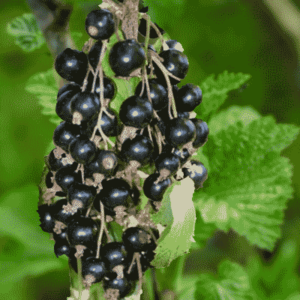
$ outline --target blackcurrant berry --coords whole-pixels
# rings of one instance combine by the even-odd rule
[[[96,241],[96,239],[98,228],[97,224],[92,219],[82,216],[77,216],[79,217],[74,217],[70,223],[68,224],[67,231],[67,235],[70,245],[74,246],[79,245],[83,245],[92,248]]]
[[[164,108],[168,105],[168,93],[165,87],[157,82],[155,79],[150,79],[149,82],[149,90],[153,108],[154,109],[158,111]],[[140,82],[136,88],[135,93],[136,96],[139,96],[141,92],[142,88],[142,82]],[[146,99],[148,100],[147,88],[144,85],[144,91],[141,97]]]
[[[95,209],[96,210],[100,213],[101,213],[101,208],[100,203],[102,200],[100,196],[100,193],[98,193],[95,198],[94,201],[93,206]],[[108,208],[104,206],[104,211],[105,215],[107,215],[112,216],[112,217],[116,215],[116,212],[112,209],[108,209]]]
[[[88,59],[90,64],[93,68],[95,70],[97,68],[102,49],[102,41],[100,40],[98,40],[92,47],[88,54]]]
[[[189,176],[194,182],[195,188],[196,190],[203,187],[203,184],[208,177],[207,169],[204,167],[203,163],[200,162],[196,160],[192,160],[190,161],[192,165],[190,168],[183,168],[182,170],[184,174],[184,178],[185,177]]]
[[[79,92],[70,91],[68,91],[64,93],[58,98],[56,105],[56,112],[57,114],[61,119],[70,123],[72,123],[73,116],[70,110],[71,106],[71,102],[72,98]]]
[[[66,225],[68,225],[68,224],[73,217],[76,212],[68,210],[66,207],[68,203],[67,199],[63,199],[56,201],[53,205],[53,212],[54,210],[53,217],[54,219],[63,223]]]
[[[114,82],[114,81],[109,78],[104,76],[103,78],[104,92],[104,99],[113,99],[116,93],[116,86]],[[97,96],[98,97],[100,97],[101,88],[100,87],[100,80],[98,76],[96,79],[95,85],[94,92]],[[93,82],[94,79],[92,73],[88,78],[87,90],[91,91],[92,90]]]
[[[85,248],[83,252],[83,256],[81,258],[82,266],[84,263],[84,261],[90,258],[95,258],[96,254],[96,248],[94,247],[92,248]],[[69,263],[75,272],[78,273],[77,264],[77,258],[75,257],[76,249],[75,247],[71,247],[70,253],[69,256]]]
[[[57,184],[61,187],[64,192],[67,193],[68,190],[71,185],[75,182],[82,182],[82,179],[79,172],[77,173],[75,173],[76,167],[72,165],[73,166],[68,166],[60,169],[56,172],[55,176],[55,180]]]
[[[104,283],[104,288],[105,290],[110,289],[115,289],[119,291],[119,295],[118,299],[120,299],[131,294],[132,293],[134,289],[134,285],[133,282],[125,278],[124,276],[123,278],[117,278],[110,280],[105,280]]]
[[[63,230],[62,228],[59,234],[54,232],[53,233],[53,237],[56,242],[58,241],[60,242],[64,241],[64,242],[68,243],[67,238],[67,228],[63,228]]]
[[[110,51],[109,56],[109,63],[111,68],[115,73],[116,76],[125,76],[123,77],[129,76],[132,72],[141,67],[142,67],[146,59],[144,50],[140,44],[136,40],[132,39],[129,39],[124,41],[120,41],[114,44]]]
[[[208,139],[209,129],[207,125],[207,123],[200,119],[192,118],[194,119],[190,119],[194,124],[196,128],[196,137],[192,145],[193,145],[194,148],[198,148],[203,146],[207,141]]]
[[[96,155],[96,156],[93,161],[86,165],[87,171],[92,174],[95,173],[99,173],[103,174],[107,177],[113,176],[115,172],[116,168],[118,164],[118,158],[116,154],[112,151],[108,150],[99,150]]]
[[[132,139],[128,139],[123,142],[120,155],[126,162],[133,161],[138,161],[142,166],[147,164],[150,160],[153,152],[153,144],[149,138],[145,136],[141,135],[137,135],[136,137]]]
[[[142,18],[140,21],[139,27],[138,30],[141,35],[145,37],[146,37],[147,23],[147,21],[146,20]],[[152,27],[150,27],[150,33],[149,37],[152,39],[154,39],[158,37],[158,36],[154,28]],[[154,23],[159,30],[161,34],[164,34],[166,32],[161,28],[155,23]]]
[[[102,181],[103,188],[100,192],[99,195],[103,205],[112,210],[116,207],[119,206],[123,206],[128,207],[130,199],[131,200],[132,200],[131,195],[131,190],[130,186],[124,179],[114,178],[114,179]]]
[[[128,253],[123,243],[119,242],[112,242],[108,243],[100,249],[100,256],[103,260],[107,268],[107,269],[111,270],[116,266],[121,264],[125,265],[129,262],[129,258]]]
[[[74,82],[75,83],[68,83],[64,85],[64,86],[59,89],[57,96],[57,102],[59,98],[59,97],[66,92],[73,91],[75,95],[76,93],[81,91],[81,86],[78,84]]]
[[[76,182],[72,184],[68,190],[67,199],[72,205],[77,205],[79,209],[89,206],[94,200],[97,193],[97,189],[93,186],[89,186],[81,183]]]
[[[131,252],[140,252],[146,250],[150,241],[151,236],[145,230],[138,227],[130,227],[123,232],[122,236],[122,240],[124,244],[126,249]]]
[[[173,49],[163,51],[159,54],[164,60],[162,63],[167,70],[173,75],[181,79],[184,79],[188,73],[189,63],[186,55],[177,50]],[[167,85],[165,78],[162,72],[155,62],[153,62],[153,65],[155,69],[155,73],[160,82],[164,83],[164,85]],[[179,84],[177,83],[181,82],[174,78],[169,76],[170,82],[172,85]]]
[[[130,265],[126,266],[124,269],[124,276],[128,279],[132,281],[135,281],[139,279],[139,275],[138,270],[137,263],[138,262],[134,261],[130,271],[129,273],[129,269]],[[145,260],[140,258],[142,272],[144,275],[144,273],[149,267],[149,263]]]
[[[112,136],[117,136],[119,132],[120,131],[118,122],[117,113],[112,110],[112,109],[108,108],[107,107],[105,111],[104,109],[100,120],[100,126],[104,134],[109,137]],[[94,130],[95,125],[96,126],[98,121],[98,117],[94,118],[87,123],[86,134],[90,135],[91,137]],[[98,129],[96,131],[96,135],[100,135],[100,133]],[[107,111],[111,116],[112,114],[112,118],[105,112]]]
[[[53,216],[53,206],[51,205],[44,204],[39,206],[37,211],[39,215],[40,221],[41,222],[40,226],[43,231],[51,233],[52,232],[55,225],[55,222]]]
[[[155,161],[155,165],[157,170],[161,175],[165,175],[165,177],[168,177],[174,175],[177,171],[180,166],[180,159],[175,154],[169,153],[161,153],[157,158]]]
[[[88,67],[88,61],[87,57],[85,53],[74,49],[67,48],[57,56],[55,62],[55,68],[58,74],[63,78],[69,81],[73,81],[81,85],[86,74]]]
[[[96,147],[95,143],[90,140],[87,136],[81,135],[72,141],[69,146],[69,151],[73,159],[77,162],[81,164],[87,164],[91,162],[95,157],[97,148]]]
[[[54,184],[53,185],[52,179],[53,181],[53,173],[50,171],[49,171],[46,176],[45,180],[47,188],[52,188]]]
[[[185,148],[184,148],[180,150],[176,148],[174,148],[173,153],[175,155],[180,159],[181,166],[185,164],[188,160],[190,156],[189,151]]]
[[[54,149],[49,153],[48,158],[48,166],[52,171],[56,171],[63,167],[67,166],[71,166],[72,164],[77,165],[76,161],[71,164],[65,159],[66,155],[64,154],[62,154],[62,157],[58,159],[55,157],[54,153],[55,149]]]
[[[63,121],[58,125],[54,131],[53,137],[53,141],[55,145],[60,147],[68,153],[68,148],[70,143],[79,136],[80,132],[80,127],[77,125],[71,124],[65,121]]]
[[[126,99],[122,104],[120,108],[119,115],[120,119],[124,125],[133,127],[138,128],[143,128],[147,126],[151,121],[153,117],[153,107],[150,101],[144,98],[135,95]]]
[[[86,92],[81,92],[76,94],[72,99],[71,101],[70,108],[71,113],[73,116],[73,122],[74,120],[74,113],[77,113],[76,112],[80,114],[80,119],[75,123],[77,124],[81,124],[82,120],[84,122],[89,120],[92,118],[97,116],[100,110],[100,101],[96,94],[90,92],[84,91]]]
[[[105,9],[102,9],[98,10],[94,10],[89,13],[86,18],[85,25],[86,32],[93,38],[99,40],[105,40],[109,38],[113,35],[114,31],[115,24],[112,13],[109,10]]]
[[[191,120],[176,118],[172,118],[174,119],[170,120],[166,127],[165,134],[166,141],[170,144],[175,147],[179,147],[191,141],[195,138],[196,133],[196,129],[194,124]]]
[[[193,84],[188,83],[180,88],[178,92],[175,95],[176,108],[180,111],[185,112],[190,112],[192,111],[201,103],[202,99],[202,93],[201,89],[197,86]]]
[[[54,246],[54,250],[55,254],[57,257],[64,255],[69,256],[70,254],[70,246],[67,241],[56,241]]]
[[[181,44],[182,43],[180,43],[176,40],[170,40],[166,41],[167,46],[168,44],[169,49],[173,49],[177,50],[181,52],[183,52],[183,48]]]
[[[149,198],[154,201],[161,201],[166,190],[171,184],[172,182],[170,178],[167,178],[158,182],[156,185],[155,182],[158,178],[160,175],[159,173],[155,173],[150,175],[149,175],[144,182],[143,189],[145,195]]]
[[[84,280],[86,276],[90,275],[94,277],[93,283],[96,283],[102,281],[107,272],[104,262],[100,259],[98,258],[90,257],[82,261],[82,275]]]

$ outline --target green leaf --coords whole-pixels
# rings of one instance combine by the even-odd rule
[[[196,284],[195,299],[210,300],[248,300],[255,299],[254,294],[251,288],[249,280],[248,275],[241,266],[235,263],[228,261],[223,261],[218,268],[218,277],[216,278],[210,274],[201,274],[197,283]]]
[[[45,42],[45,40],[42,33],[38,27],[36,20],[33,14],[29,13],[26,13],[21,16],[17,17],[7,24],[7,31],[11,36],[15,37],[15,44],[21,47],[24,51],[29,52],[33,51],[41,47]]]
[[[247,271],[253,287],[260,300],[274,300],[285,299],[287,300],[298,299],[299,295],[300,285],[297,269],[299,264],[299,244],[292,238],[283,240],[278,250],[267,265],[261,257],[256,253],[250,257],[248,257],[247,264]]]
[[[199,210],[196,211],[196,216],[197,220],[196,221],[195,230],[194,234],[195,234],[194,238],[197,244],[193,244],[195,249],[197,249],[201,248],[205,246],[209,238],[213,236],[217,228],[215,224],[213,223],[205,223],[202,218],[201,213],[200,215]]]
[[[227,97],[229,92],[240,87],[247,81],[252,77],[248,74],[238,73],[228,73],[226,70],[215,79],[215,74],[211,75],[199,85],[203,93],[203,102],[194,111],[204,120],[208,120],[212,114],[216,112],[219,108],[225,101]]]
[[[194,205],[192,201],[192,198],[194,190],[194,182],[189,178],[185,178],[183,181],[175,182],[166,190],[160,211],[151,216],[153,221],[157,224],[160,224],[166,227],[158,240],[158,245],[155,251],[156,255],[151,264],[157,268],[163,268],[169,266],[172,261],[178,257],[189,251],[192,242],[194,242],[193,235],[194,233],[196,217]]]
[[[246,125],[239,121],[235,126],[230,126],[225,130],[221,130],[211,137],[203,149],[204,153],[210,158],[210,174],[204,189],[196,191],[194,195],[195,205],[200,212],[205,223],[214,223],[218,228],[226,231],[232,228],[240,234],[245,236],[251,243],[267,249],[272,250],[276,240],[280,235],[280,225],[283,221],[283,211],[286,207],[286,202],[292,195],[291,181],[292,167],[288,159],[280,156],[280,152],[295,139],[299,131],[295,125],[276,124],[273,117],[264,117],[253,121]],[[217,152],[216,149],[223,149]]]
[[[58,89],[53,73],[53,68],[45,72],[38,73],[29,78],[26,85],[25,90],[30,93],[35,95],[39,99],[39,103],[42,107],[42,114],[50,116],[50,121],[56,125],[57,125],[62,121],[56,114],[55,107],[56,109],[56,102]]]
[[[210,135],[214,135],[218,133],[219,131],[227,129],[230,125],[233,125],[239,121],[241,121],[244,125],[248,125],[250,123],[254,120],[258,119],[261,117],[260,115],[256,110],[249,106],[243,107],[233,105],[226,109],[221,111],[216,115],[213,116],[208,123],[209,131],[210,131]]]

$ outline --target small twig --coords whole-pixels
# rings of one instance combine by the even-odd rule
[[[100,200],[99,203],[100,201],[101,217],[101,227],[99,233],[97,244],[97,251],[96,258],[99,258],[100,254],[100,250],[101,242],[102,238],[105,225],[105,221],[104,206],[102,202]]]

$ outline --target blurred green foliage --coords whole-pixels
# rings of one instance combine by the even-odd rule
[[[65,299],[69,294],[69,285],[66,259],[54,257],[53,242],[49,240],[49,234],[40,231],[37,212],[38,194],[37,186],[39,182],[44,162],[43,157],[51,140],[55,125],[49,122],[49,118],[41,113],[42,109],[34,95],[25,90],[27,80],[39,72],[47,72],[53,65],[53,59],[45,44],[33,52],[27,53],[20,48],[6,30],[7,24],[17,17],[31,11],[24,0],[0,1],[0,34],[1,38],[0,59],[0,97],[1,102],[0,117],[0,229],[0,294],[3,299]],[[251,106],[264,115],[273,114],[278,122],[299,124],[300,90],[298,71],[299,61],[292,46],[285,41],[274,20],[267,11],[247,1],[239,0],[232,1],[228,0],[169,1],[146,0],[151,18],[174,39],[180,41],[190,62],[189,73],[179,86],[190,82],[199,85],[208,75],[219,74],[226,70],[230,72],[251,74],[251,79],[247,86],[231,93],[222,108],[226,108],[232,105]],[[230,231],[229,233],[218,232],[202,250],[192,252],[185,266],[185,271],[190,277],[186,279],[187,283],[193,282],[193,273],[212,271],[216,272],[218,263],[226,258],[243,264],[248,273],[251,283],[261,299],[282,300],[296,300],[299,295],[299,262],[297,256],[299,252],[300,208],[298,204],[300,193],[299,138],[282,154],[289,158],[294,168],[293,173],[294,199],[289,202],[282,228],[283,236],[278,242],[273,255],[253,247],[243,238]],[[84,30],[85,15],[101,3],[94,1],[70,1],[75,4],[70,23],[71,31],[78,34],[74,39],[79,49],[89,37]],[[186,300],[191,292],[188,288],[182,298]]]

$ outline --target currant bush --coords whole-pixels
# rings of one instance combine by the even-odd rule
[[[91,11],[87,16],[84,24],[88,40],[81,51],[67,48],[56,57],[55,68],[58,74],[67,81],[57,92],[56,114],[63,120],[54,131],[53,138],[54,147],[46,157],[45,190],[38,211],[42,230],[51,234],[54,241],[54,254],[58,257],[66,254],[71,269],[77,274],[86,288],[99,282],[105,291],[105,299],[120,299],[131,294],[137,283],[141,286],[143,274],[151,266],[160,235],[157,227],[150,219],[150,215],[160,210],[155,203],[162,201],[165,193],[174,181],[189,177],[193,180],[196,189],[201,188],[207,177],[207,171],[202,163],[191,158],[196,151],[206,143],[209,133],[207,123],[192,116],[193,111],[202,101],[202,91],[196,84],[188,83],[179,88],[177,84],[188,74],[189,63],[182,46],[177,40],[166,40],[163,30],[147,16],[148,8],[139,0],[139,7],[122,14],[126,5],[132,5],[131,1],[116,1],[113,9],[103,8]],[[115,98],[120,98],[117,81],[127,81],[134,77],[139,79],[135,88],[128,97],[122,100],[117,110],[111,106]],[[121,239],[116,240],[111,222],[116,223],[122,227]],[[144,209],[140,208],[142,195],[149,199]],[[139,173],[141,169],[147,173],[142,181]],[[159,39],[164,40],[158,48],[154,45]],[[136,24],[132,21],[139,10]],[[109,67],[111,71],[109,77],[105,70]],[[134,225],[129,223],[135,219]]]

